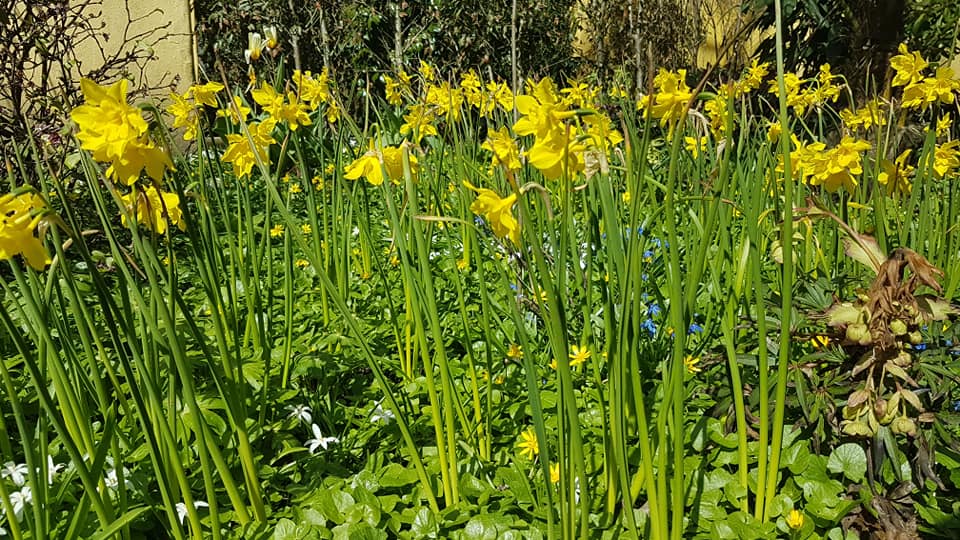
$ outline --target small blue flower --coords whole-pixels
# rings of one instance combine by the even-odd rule
[[[642,254],[643,260],[648,261],[652,259],[655,253],[651,250],[647,250]]]
[[[659,305],[655,303],[649,306],[647,312],[649,317],[654,317],[660,314],[661,313],[661,309]]]
[[[647,281],[649,277],[647,273],[643,273],[641,276],[641,278],[643,281]]]
[[[926,350],[928,346],[927,345],[926,343],[919,343],[921,344],[917,344],[913,345],[913,349],[917,351],[922,351]]]
[[[475,224],[479,227],[483,227],[485,224],[484,220],[479,216],[475,216],[474,220]]]
[[[952,410],[955,412],[960,412],[960,401],[955,401],[952,405]]]
[[[689,325],[688,332],[688,334],[692,334],[699,333],[703,331],[703,327],[697,323],[695,322],[694,322]]]
[[[641,328],[646,330],[651,338],[655,336],[656,332],[656,326],[652,319],[648,318],[640,324]]]

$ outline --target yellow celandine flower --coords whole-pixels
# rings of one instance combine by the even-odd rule
[[[517,170],[522,166],[519,157],[519,152],[515,143],[507,128],[503,126],[497,130],[489,132],[488,137],[485,142],[481,144],[481,148],[492,153],[492,165],[496,166],[500,165],[509,171],[513,171]]]
[[[310,264],[308,260],[300,258],[295,260],[295,266],[298,268],[306,268]]]
[[[912,151],[910,148],[903,152],[892,162],[886,159],[881,161],[881,171],[878,176],[878,182],[886,188],[886,192],[889,196],[898,195],[908,195],[911,191],[912,187],[910,178],[915,168],[907,162]]]
[[[238,178],[242,178],[250,174],[258,156],[265,163],[270,163],[268,150],[271,144],[276,143],[271,134],[275,126],[275,120],[269,119],[259,123],[251,123],[248,128],[253,143],[253,147],[245,134],[227,134],[228,146],[220,160],[233,164],[234,173]]]
[[[300,228],[301,228],[301,232],[306,235],[308,235],[312,233],[312,226],[309,224],[302,224]]]
[[[283,224],[277,224],[271,228],[269,232],[270,236],[274,238],[281,237],[285,229]]]
[[[0,260],[6,260],[21,254],[27,263],[36,270],[43,270],[51,260],[41,240],[43,228],[38,231],[46,205],[43,199],[38,194],[28,192],[17,195],[10,193],[0,196]]]
[[[199,105],[201,104],[216,108],[218,105],[216,94],[224,89],[224,87],[221,83],[215,82],[208,82],[202,85],[195,85],[190,87],[189,91],[192,95],[195,103]]]
[[[245,105],[243,99],[239,96],[233,96],[232,98],[233,106],[229,106],[218,110],[216,114],[219,117],[229,118],[234,124],[239,124],[246,121],[251,111],[251,109]]]
[[[815,335],[810,340],[814,348],[819,350],[825,348],[830,344],[830,340],[829,336],[825,335]]]
[[[147,123],[138,109],[126,103],[127,80],[122,80],[109,87],[101,86],[84,77],[80,85],[86,102],[72,110],[71,117],[79,128],[77,135],[82,149],[90,151],[94,160],[111,164],[107,171],[107,176],[131,186],[137,180],[144,168],[152,179],[162,181],[164,170],[174,168],[168,154],[149,139]]]
[[[501,238],[509,237],[516,247],[520,245],[519,223],[512,213],[512,208],[517,200],[517,193],[512,193],[505,198],[501,198],[497,193],[492,190],[484,188],[478,188],[464,179],[464,185],[479,194],[470,207],[470,211],[485,218],[490,225],[495,235]]]
[[[395,183],[399,183],[403,177],[403,148],[399,146],[388,146],[378,150],[372,138],[369,143],[369,150],[344,168],[344,178],[354,180],[364,177],[371,185],[380,186],[386,178],[388,179]],[[416,176],[418,169],[417,158],[412,154],[408,155],[411,175]]]
[[[300,184],[299,183],[295,183],[290,186],[289,191],[292,194],[298,194],[302,192],[302,189]]]
[[[507,357],[513,359],[519,359],[523,357],[522,347],[518,344],[512,342],[507,352]]]
[[[792,509],[786,518],[786,522],[789,528],[793,530],[798,530],[802,528],[804,521],[804,517],[803,513],[795,509]]]
[[[533,428],[531,427],[521,433],[518,445],[520,455],[532,460],[539,454],[539,448],[537,436]]]
[[[693,95],[685,80],[687,72],[683,69],[673,72],[661,68],[654,80],[654,85],[657,91],[654,95],[651,110],[652,117],[659,119],[662,127],[680,120],[686,106],[690,101]]]
[[[121,200],[127,210],[121,216],[122,224],[127,225],[127,214],[133,214],[136,222],[161,235],[165,234],[169,224],[175,225],[182,230],[186,230],[186,225],[182,218],[178,194],[158,191],[152,184],[142,190],[136,187],[129,194],[121,196]]]
[[[692,374],[698,373],[702,371],[698,364],[700,363],[700,357],[695,357],[691,355],[687,355],[684,360],[684,365],[687,373]]]
[[[409,106],[407,114],[403,116],[405,123],[401,125],[399,131],[401,135],[413,134],[411,139],[414,144],[419,144],[423,137],[430,135],[437,136],[438,132],[436,126],[432,123],[436,120],[433,111],[425,104],[418,103]]]
[[[181,95],[172,91],[169,97],[173,101],[166,109],[174,118],[173,128],[184,128],[183,140],[188,141],[196,139],[200,127],[195,105],[187,101],[189,93]]]
[[[585,363],[592,355],[591,351],[586,347],[581,348],[579,345],[572,345],[569,355],[569,364],[571,368]]]
[[[901,43],[898,47],[899,54],[894,56],[890,59],[890,65],[896,72],[892,82],[892,86],[904,86],[922,81],[925,76],[921,73],[928,65],[918,51],[910,52],[905,44]]]
[[[552,484],[557,484],[560,480],[560,468],[559,463],[551,463],[550,468],[550,480]]]

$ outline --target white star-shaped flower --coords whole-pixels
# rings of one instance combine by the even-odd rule
[[[312,424],[312,411],[310,407],[306,405],[289,405],[285,408],[289,411],[288,418],[297,418],[305,424]]]
[[[180,521],[183,525],[188,514],[187,507],[184,502],[179,502],[176,506],[176,510]],[[193,504],[195,509],[202,507],[209,507],[209,504],[207,502],[200,500],[196,500]]]
[[[307,445],[308,449],[311,453],[315,453],[318,447],[322,447],[326,451],[329,445],[334,443],[338,443],[339,439],[336,437],[324,437],[320,429],[316,424],[312,424],[311,428],[314,436],[314,438],[307,440],[305,444]]]
[[[13,483],[18,487],[23,486],[26,482],[26,476],[29,471],[29,469],[26,464],[18,464],[11,461],[5,462],[0,472],[0,476],[4,478],[10,478]]]

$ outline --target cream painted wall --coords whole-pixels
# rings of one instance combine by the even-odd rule
[[[123,45],[124,37],[143,36],[127,46],[152,51],[152,58],[140,65],[130,66],[131,89],[156,86],[176,82],[177,91],[183,92],[195,80],[196,66],[196,54],[192,29],[192,0],[167,0],[160,2],[149,0],[102,0],[102,5],[90,11],[101,13],[96,22],[105,24],[104,30],[110,38],[102,43],[106,54],[113,54]],[[103,64],[103,55],[96,43],[89,42],[78,45],[76,52],[80,61],[77,75],[84,74]],[[144,35],[153,29],[160,29],[152,35]]]

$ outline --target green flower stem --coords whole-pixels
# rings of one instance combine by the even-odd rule
[[[777,371],[777,383],[769,468],[766,472],[764,495],[766,499],[761,506],[761,522],[769,519],[771,504],[776,493],[779,473],[779,464],[783,441],[786,390],[792,345],[791,329],[792,325],[793,289],[795,279],[793,255],[793,208],[794,180],[791,173],[790,140],[786,129],[780,139],[784,165],[783,190],[783,213],[780,238],[783,257],[780,324],[781,331]],[[777,76],[779,99],[779,113],[781,126],[788,125],[783,59],[783,26],[781,0],[775,0],[777,68]],[[763,394],[762,399],[766,399],[769,394]],[[761,446],[761,453],[766,452],[765,448]],[[761,342],[761,347],[765,346],[765,342]],[[763,476],[758,476],[758,482]]]

